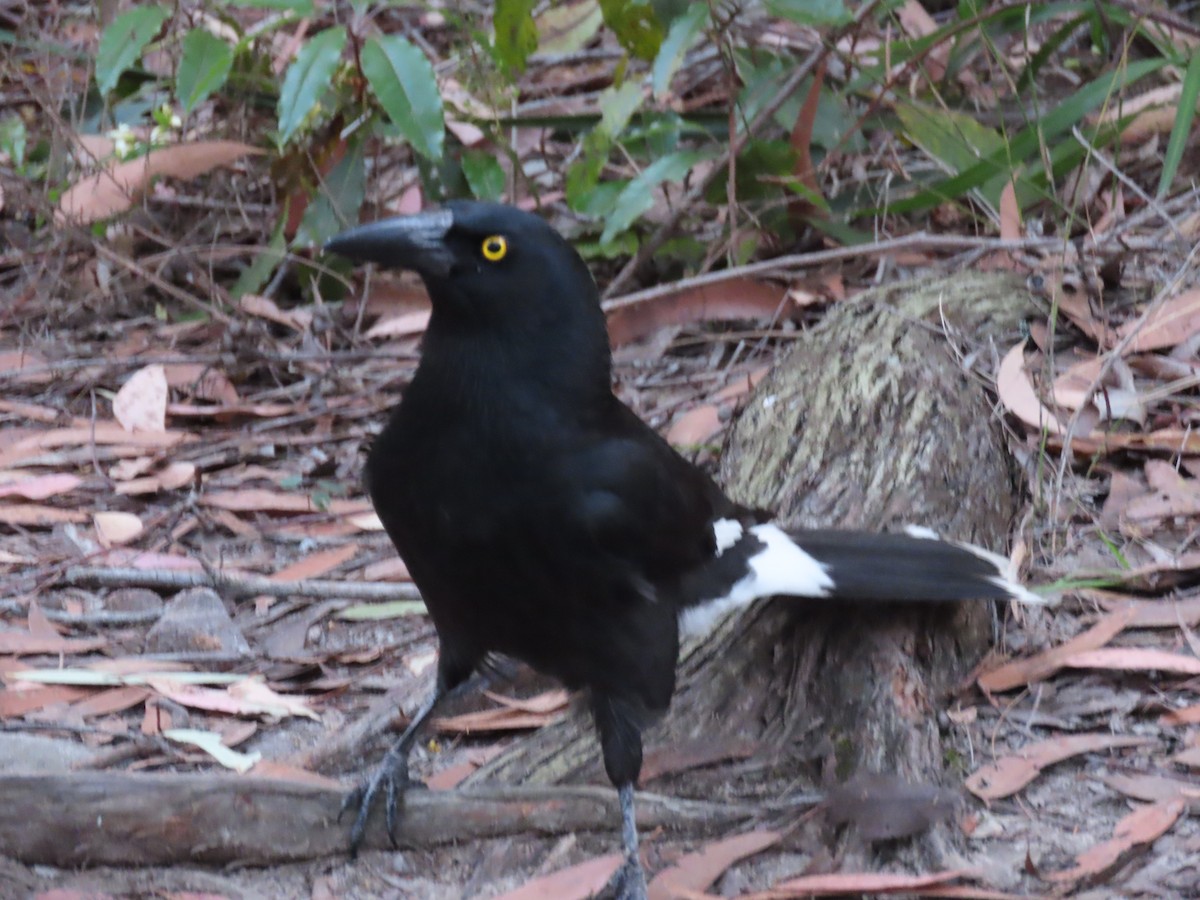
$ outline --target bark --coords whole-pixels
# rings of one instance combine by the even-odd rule
[[[1000,423],[977,379],[965,373],[956,348],[1005,349],[1018,339],[1018,321],[1032,311],[1023,285],[1012,277],[971,273],[876,290],[834,309],[806,334],[758,387],[732,429],[722,463],[722,482],[736,500],[776,510],[784,524],[893,530],[911,522],[1003,552],[1016,507],[1014,479]],[[654,782],[655,790],[712,798],[778,797],[782,792],[818,790],[871,772],[927,784],[959,783],[960,777],[946,773],[937,716],[949,693],[988,649],[994,612],[987,603],[945,607],[841,607],[783,599],[763,603],[725,623],[699,645],[685,648],[675,700],[665,721],[647,734],[648,755],[686,754],[680,748],[749,741],[755,749],[750,759],[715,771],[688,771]],[[526,740],[476,774],[474,781],[496,778],[536,783],[603,779],[587,717],[578,717]],[[934,828],[918,841],[906,842],[899,855],[912,865],[940,864],[949,854],[950,831]],[[869,847],[850,837],[848,852],[869,856]],[[817,839],[832,843],[837,835],[827,831]]]

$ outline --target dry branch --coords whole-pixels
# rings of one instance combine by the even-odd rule
[[[348,821],[336,822],[343,794],[339,788],[288,781],[221,774],[172,774],[75,773],[63,775],[0,775],[0,855],[26,862],[70,868],[103,865],[229,864],[257,866],[347,853]],[[400,847],[419,848],[517,834],[553,835],[611,829],[618,816],[615,792],[605,786],[566,788],[515,788],[447,792],[409,791],[396,838]],[[647,794],[639,796],[639,817],[644,826],[699,836],[734,827],[763,812],[761,806],[698,802]],[[367,846],[380,849],[389,847],[380,808],[367,831]]]

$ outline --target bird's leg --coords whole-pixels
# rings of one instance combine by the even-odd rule
[[[646,900],[647,890],[645,875],[640,860],[638,835],[634,807],[634,788],[632,783],[626,783],[618,787],[622,824],[622,846],[625,859],[622,865],[614,875],[610,883],[615,900]]]
[[[625,699],[594,692],[592,698],[592,709],[599,735],[606,772],[617,789],[621,813],[621,832],[624,861],[607,885],[602,895],[620,900],[646,900],[647,892],[645,875],[641,865],[634,807],[634,788],[642,763],[642,741],[638,723],[640,712],[635,705]]]
[[[339,812],[339,821],[348,809],[357,807],[357,813],[350,834],[350,855],[355,857],[364,837],[371,808],[379,791],[384,790],[386,826],[389,838],[396,847],[395,831],[397,802],[403,792],[411,783],[408,766],[409,757],[419,731],[443,699],[463,693],[486,681],[486,676],[467,680],[466,675],[453,676],[440,666],[434,691],[414,715],[405,729],[371,776],[347,794]]]

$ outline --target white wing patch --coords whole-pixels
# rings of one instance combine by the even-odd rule
[[[712,524],[716,543],[716,555],[720,556],[725,550],[733,546],[742,538],[744,531],[742,524],[738,520],[728,519],[718,519]]]
[[[729,594],[683,610],[679,619],[681,633],[687,637],[705,634],[729,611],[748,604],[757,599],[780,594],[805,597],[824,597],[830,594],[833,583],[824,566],[794,543],[781,529],[771,523],[750,527],[749,532],[765,546],[747,561],[749,572],[735,584]],[[740,524],[720,519],[713,527],[717,534],[719,552],[733,545],[737,539],[722,546],[722,525],[726,525],[726,535],[733,532],[727,526],[732,523],[741,531]]]

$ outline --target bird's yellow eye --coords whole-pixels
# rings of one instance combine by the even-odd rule
[[[492,262],[498,262],[506,256],[508,247],[506,238],[499,235],[493,235],[484,239],[481,249],[485,259]]]

